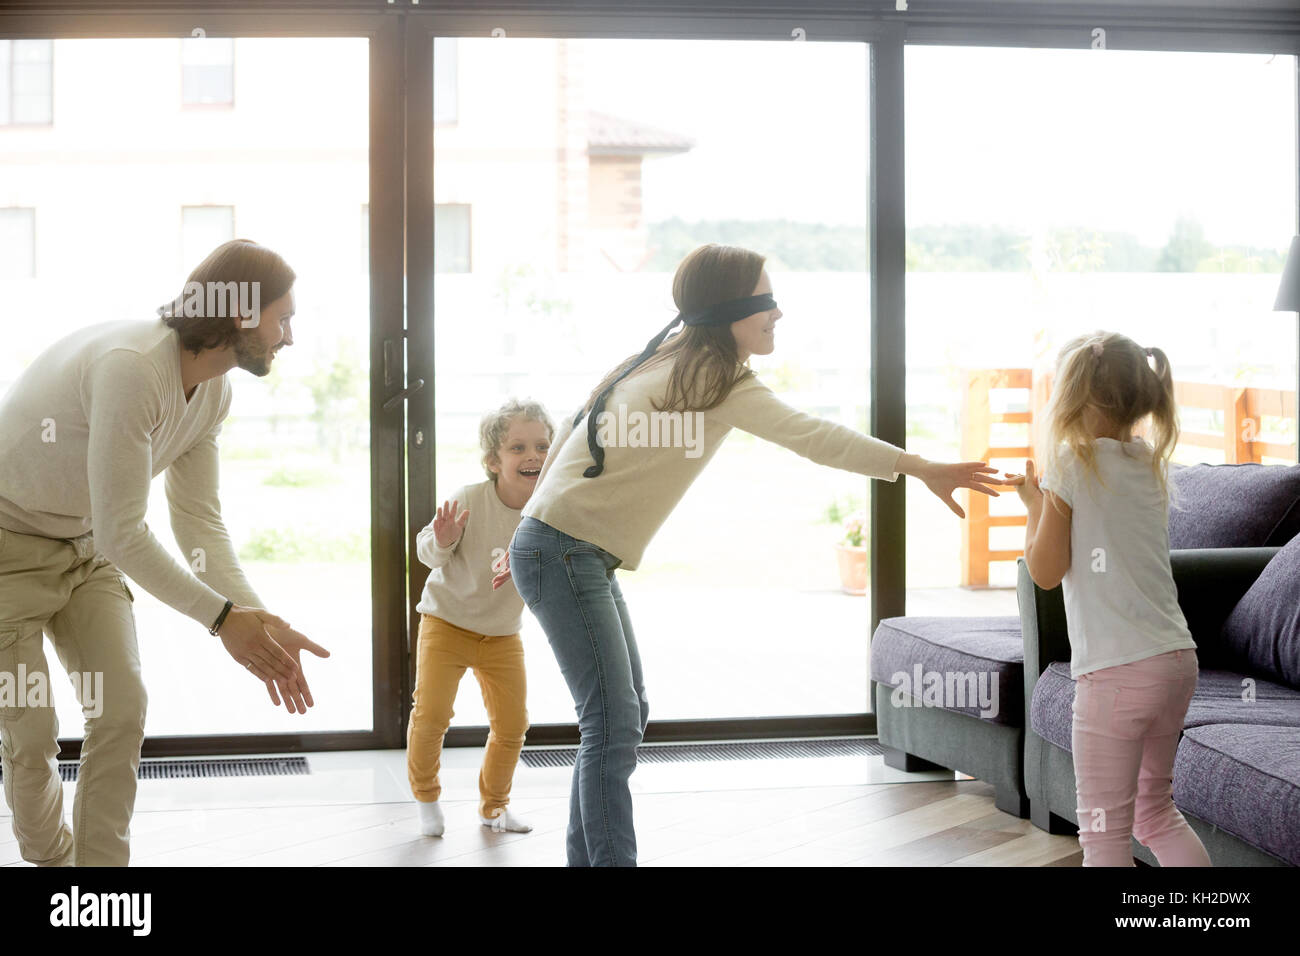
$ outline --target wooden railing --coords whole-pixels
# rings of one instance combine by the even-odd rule
[[[961,417],[961,456],[963,460],[1018,459],[1033,458],[1034,422],[1042,412],[1050,393],[1050,376],[1033,377],[1031,369],[973,369],[964,371],[965,386]],[[1293,434],[1297,411],[1295,391],[1175,382],[1175,396],[1181,413],[1189,409],[1217,411],[1223,414],[1224,429],[1219,433],[1194,431],[1184,427],[1180,432],[1179,447],[1190,446],[1222,451],[1224,463],[1262,462],[1264,458],[1297,461],[1297,441],[1267,441],[1261,424],[1265,415],[1286,421],[1288,434]],[[991,549],[990,528],[1026,525],[1024,514],[991,515],[987,495],[965,491],[962,503],[968,517],[962,524],[961,559],[961,586],[975,588],[988,586],[990,563],[1015,560],[1023,554],[1023,549]],[[1024,389],[1028,411],[993,413],[990,402],[991,389]],[[996,423],[1022,423],[1028,425],[1026,445],[994,445],[991,432]]]
[[[1224,430],[1220,434],[1180,430],[1179,444],[1223,450],[1225,463],[1260,463],[1265,457],[1296,461],[1297,446],[1294,440],[1282,443],[1266,441],[1262,436],[1262,416],[1276,417],[1293,422],[1296,416],[1296,395],[1293,391],[1175,382],[1175,395],[1180,409],[1218,410],[1223,413]]]
[[[966,371],[961,421],[962,446],[961,459],[967,461],[985,461],[998,458],[1032,458],[1032,445],[996,446],[992,444],[991,427],[998,423],[1023,423],[1029,426],[1030,442],[1033,434],[1032,398],[1028,399],[1031,411],[993,413],[990,402],[990,390],[995,389],[1023,389],[1032,396],[1032,373],[1030,369],[980,369]],[[990,550],[989,529],[998,526],[1025,526],[1025,515],[990,515],[990,498],[984,494],[967,491],[964,506],[967,517],[962,523],[961,585],[967,587],[988,587],[989,564],[998,561],[1013,561],[1022,554],[1022,550]]]

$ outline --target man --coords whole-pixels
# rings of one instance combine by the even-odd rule
[[[0,679],[40,674],[49,685],[41,631],[48,635],[68,675],[102,674],[102,691],[92,708],[83,682],[74,682],[86,720],[71,830],[63,820],[62,789],[57,771],[58,725],[51,701],[39,706],[0,697],[0,728],[4,789],[22,857],[39,865],[126,865],[146,709],[131,597],[124,575],[218,637],[234,659],[266,684],[273,704],[301,714],[313,702],[297,657],[303,648],[325,658],[329,653],[266,610],[242,572],[222,519],[218,494],[218,434],[230,408],[231,388],[224,373],[236,366],[265,376],[280,349],[292,343],[293,272],[278,254],[245,239],[218,246],[191,274],[185,290],[157,320],[101,323],[83,328],[48,347],[0,399]],[[151,480],[164,470],[173,533],[189,567],[175,562],[144,522]]]

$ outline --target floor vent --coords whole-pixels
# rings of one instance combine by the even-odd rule
[[[810,758],[878,755],[884,752],[875,738],[840,737],[834,738],[723,742],[718,743],[642,744],[637,749],[637,763],[664,763],[735,760]],[[577,747],[537,748],[525,747],[520,757],[525,766],[539,768],[575,766]]]
[[[142,759],[136,776],[142,780],[230,777],[310,775],[310,769],[305,756],[270,758],[186,759],[158,758]],[[76,782],[78,775],[79,761],[59,761],[59,775],[64,782]]]

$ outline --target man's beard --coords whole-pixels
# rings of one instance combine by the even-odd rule
[[[266,376],[270,370],[270,349],[263,345],[251,334],[241,332],[236,337],[233,344],[237,366],[259,377]]]

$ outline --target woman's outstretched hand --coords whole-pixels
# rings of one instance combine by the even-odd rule
[[[952,497],[954,491],[959,488],[967,488],[996,498],[999,493],[986,485],[1006,485],[1015,483],[1012,479],[997,476],[998,469],[980,461],[951,463],[929,461],[919,456],[906,453],[900,457],[897,466],[899,473],[917,477],[959,517],[964,519],[965,513]]]

